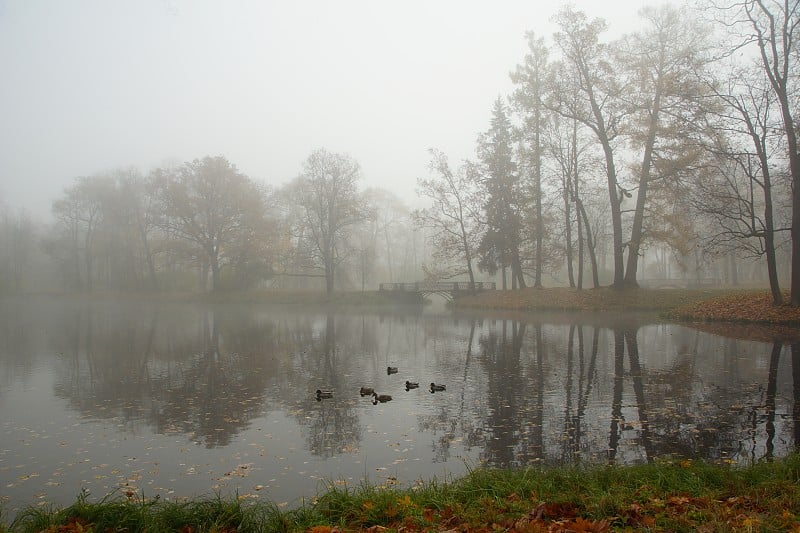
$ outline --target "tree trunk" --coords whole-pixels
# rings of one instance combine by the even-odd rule
[[[779,284],[777,263],[776,259],[774,217],[771,190],[771,178],[768,166],[761,166],[764,168],[763,185],[764,190],[765,240],[765,250],[767,265],[769,282],[773,303],[775,306],[783,304],[783,298]],[[797,214],[800,210],[797,205],[794,205],[793,214],[793,223],[795,224],[799,222],[794,220]],[[795,240],[796,233],[793,225],[792,233],[793,251],[797,248]],[[793,198],[794,202],[797,202],[797,183],[795,183]],[[795,270],[797,264],[793,259],[792,266],[792,276],[794,281]],[[766,156],[762,161],[762,165],[767,165]],[[795,291],[795,286],[793,282],[792,287],[793,295]]]
[[[758,2],[761,9],[768,15],[771,22],[770,30],[765,37],[753,17],[751,21],[759,37],[758,43],[764,68],[779,102],[786,140],[792,186],[791,273],[791,289],[790,302],[793,307],[800,307],[800,155],[798,151],[797,134],[792,114],[789,90],[789,45],[785,45],[785,49],[779,52],[777,42],[780,36],[777,32],[782,31],[784,40],[791,37],[790,26],[792,30],[797,21],[790,21],[789,2],[785,3],[781,28],[776,28],[774,15],[767,12],[762,3]]]
[[[578,289],[583,289],[584,261],[584,254],[583,223],[579,212],[577,214],[576,218],[577,228],[577,256],[578,268],[577,281],[576,285]]]
[[[578,289],[583,289],[584,258],[583,225],[580,210],[578,207],[579,195],[579,188],[578,155],[577,144],[578,140],[577,136],[578,126],[577,121],[573,121],[572,140],[571,167],[574,173],[573,180],[569,185],[574,194],[574,199],[576,206],[577,237],[578,247],[578,276],[577,285]],[[587,226],[586,230],[589,231]]]
[[[327,261],[325,267],[325,274],[326,290],[326,294],[331,295],[334,291],[334,281],[335,269],[333,264],[331,261]]]
[[[459,222],[461,233],[461,240],[470,283],[470,289],[473,295],[476,293],[475,287],[474,270],[473,272],[472,260],[467,231],[464,225],[463,211],[461,211]]]
[[[577,205],[580,213],[584,221],[584,224],[586,236],[586,247],[589,253],[591,265],[593,284],[593,288],[598,288],[600,284],[599,279],[598,265],[597,260],[595,246],[588,219],[583,203],[578,198]]]
[[[626,286],[638,287],[637,277],[639,254],[643,236],[643,221],[652,164],[652,157],[658,123],[658,118],[660,110],[661,91],[659,86],[654,96],[648,129],[640,171],[639,184],[631,233],[628,249],[628,258],[624,281]]]
[[[523,289],[527,287],[525,281],[518,249],[514,251],[512,258],[512,276],[516,281],[516,288]],[[541,287],[541,284],[538,286]]]
[[[571,210],[570,206],[569,195],[567,191],[565,191],[564,196],[565,218],[565,246],[567,269],[568,279],[570,287],[575,287],[575,282],[573,260],[574,254],[572,240],[571,215]]]
[[[137,225],[144,250],[148,271],[149,280],[151,289],[156,290],[158,289],[158,284],[157,280],[154,259],[150,247],[145,226],[141,219],[141,215],[137,209],[136,211]]]
[[[609,199],[610,203],[613,240],[614,273],[612,287],[616,289],[624,288],[624,265],[621,216],[621,202],[619,194],[613,151],[605,126],[601,111],[592,93],[590,97],[591,106],[598,126],[595,131],[602,146],[605,159]]]
[[[538,127],[535,132],[535,151],[534,168],[536,196],[535,199],[535,222],[536,226],[535,245],[534,287],[538,288],[542,288],[543,252],[544,229],[543,224],[542,197],[541,172],[540,143]],[[537,126],[539,121],[539,111],[537,105],[536,116]],[[524,288],[524,281],[522,286]]]
[[[92,233],[91,226],[87,229],[87,233],[84,242],[84,258],[86,270],[86,290],[90,293],[93,289],[93,268],[92,245]]]

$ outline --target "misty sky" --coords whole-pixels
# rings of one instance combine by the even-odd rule
[[[0,0],[0,202],[14,210],[25,208],[37,217],[49,216],[50,205],[75,178],[133,164],[146,174],[152,167],[222,154],[250,177],[278,187],[297,175],[305,158],[316,148],[348,153],[362,165],[365,187],[382,186],[412,205],[417,178],[427,176],[428,148],[444,149],[454,163],[474,155],[475,140],[488,126],[492,101],[512,90],[508,74],[526,53],[525,31],[530,30],[547,37],[555,30],[550,17],[564,4],[559,1],[423,1],[385,2],[377,0],[295,1],[107,0]],[[609,21],[609,36],[636,30],[638,9],[652,2],[641,0],[579,0],[571,5]]]

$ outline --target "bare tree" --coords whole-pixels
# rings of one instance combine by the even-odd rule
[[[589,20],[585,14],[568,7],[561,10],[555,19],[560,28],[554,37],[563,59],[553,67],[559,72],[554,83],[561,88],[552,94],[567,96],[550,104],[551,109],[562,116],[578,120],[593,132],[602,146],[605,162],[613,241],[613,258],[614,264],[613,287],[622,289],[624,282],[624,263],[621,206],[624,190],[618,181],[615,143],[620,133],[620,124],[624,117],[624,110],[620,99],[623,89],[618,82],[616,70],[612,63],[607,45],[599,41],[607,26],[602,19]],[[583,97],[577,100],[570,97],[571,91],[565,89],[574,83]]]
[[[299,243],[308,253],[313,265],[324,271],[326,292],[332,295],[339,265],[350,255],[348,238],[355,225],[368,218],[369,212],[357,190],[357,184],[361,176],[360,165],[351,157],[344,154],[331,153],[322,148],[310,153],[304,164],[302,173],[289,186],[290,194],[299,208],[298,218],[294,223],[294,231]]]
[[[557,115],[550,123],[545,135],[544,144],[555,167],[554,173],[557,177],[564,207],[564,242],[570,286],[583,289],[585,255],[589,256],[593,287],[599,287],[599,278],[594,236],[584,201],[584,172],[586,168],[600,162],[589,154],[590,143],[581,132],[581,123],[574,119],[561,119]],[[573,240],[577,241],[577,258],[578,272],[576,281],[573,269],[574,255]],[[572,233],[573,219],[578,238],[573,239]],[[574,204],[576,214],[571,213]]]
[[[413,216],[418,226],[430,229],[429,239],[434,251],[434,257],[441,261],[437,270],[437,277],[451,277],[466,274],[474,288],[475,277],[473,263],[476,248],[482,232],[482,225],[480,217],[480,204],[478,198],[476,170],[468,161],[455,171],[451,170],[446,154],[432,148],[429,169],[436,174],[431,178],[418,180],[418,193],[434,203],[431,207],[415,211]],[[455,268],[447,268],[455,262]]]
[[[717,134],[707,149],[712,155],[709,177],[695,184],[698,190],[697,209],[713,218],[719,230],[711,234],[709,241],[730,250],[743,249],[756,257],[765,256],[773,305],[781,305],[783,298],[779,284],[776,251],[777,232],[785,229],[777,226],[774,202],[776,186],[773,175],[775,165],[771,161],[780,160],[785,147],[774,117],[777,111],[774,94],[763,75],[754,77],[746,69],[737,67],[731,73],[727,82],[712,80],[708,82],[709,87],[724,106],[707,116]]]
[[[791,289],[790,302],[792,306],[800,306],[800,154],[798,150],[798,125],[794,116],[797,108],[797,46],[800,23],[800,4],[795,0],[742,0],[724,3],[709,0],[705,4],[713,9],[714,16],[728,29],[734,41],[730,45],[731,52],[754,47],[760,60],[759,68],[765,73],[776,99],[782,122],[782,131],[786,141],[786,153],[792,184],[792,216]]]
[[[113,180],[107,176],[99,175],[91,177],[78,177],[73,185],[66,189],[63,197],[56,200],[53,204],[52,210],[60,230],[69,244],[76,289],[84,288],[89,291],[93,290],[96,237],[104,215],[104,206],[108,206],[108,201],[114,188]]]

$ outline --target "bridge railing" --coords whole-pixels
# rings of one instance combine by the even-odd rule
[[[470,291],[474,289],[475,291],[496,290],[496,282],[475,282],[474,284],[469,282],[412,282],[410,283],[379,283],[379,291],[419,292],[453,292]]]

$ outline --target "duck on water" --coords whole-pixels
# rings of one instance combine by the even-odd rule
[[[373,392],[373,404],[381,403],[385,403],[388,402],[392,400],[392,396],[387,394],[378,394]]]

